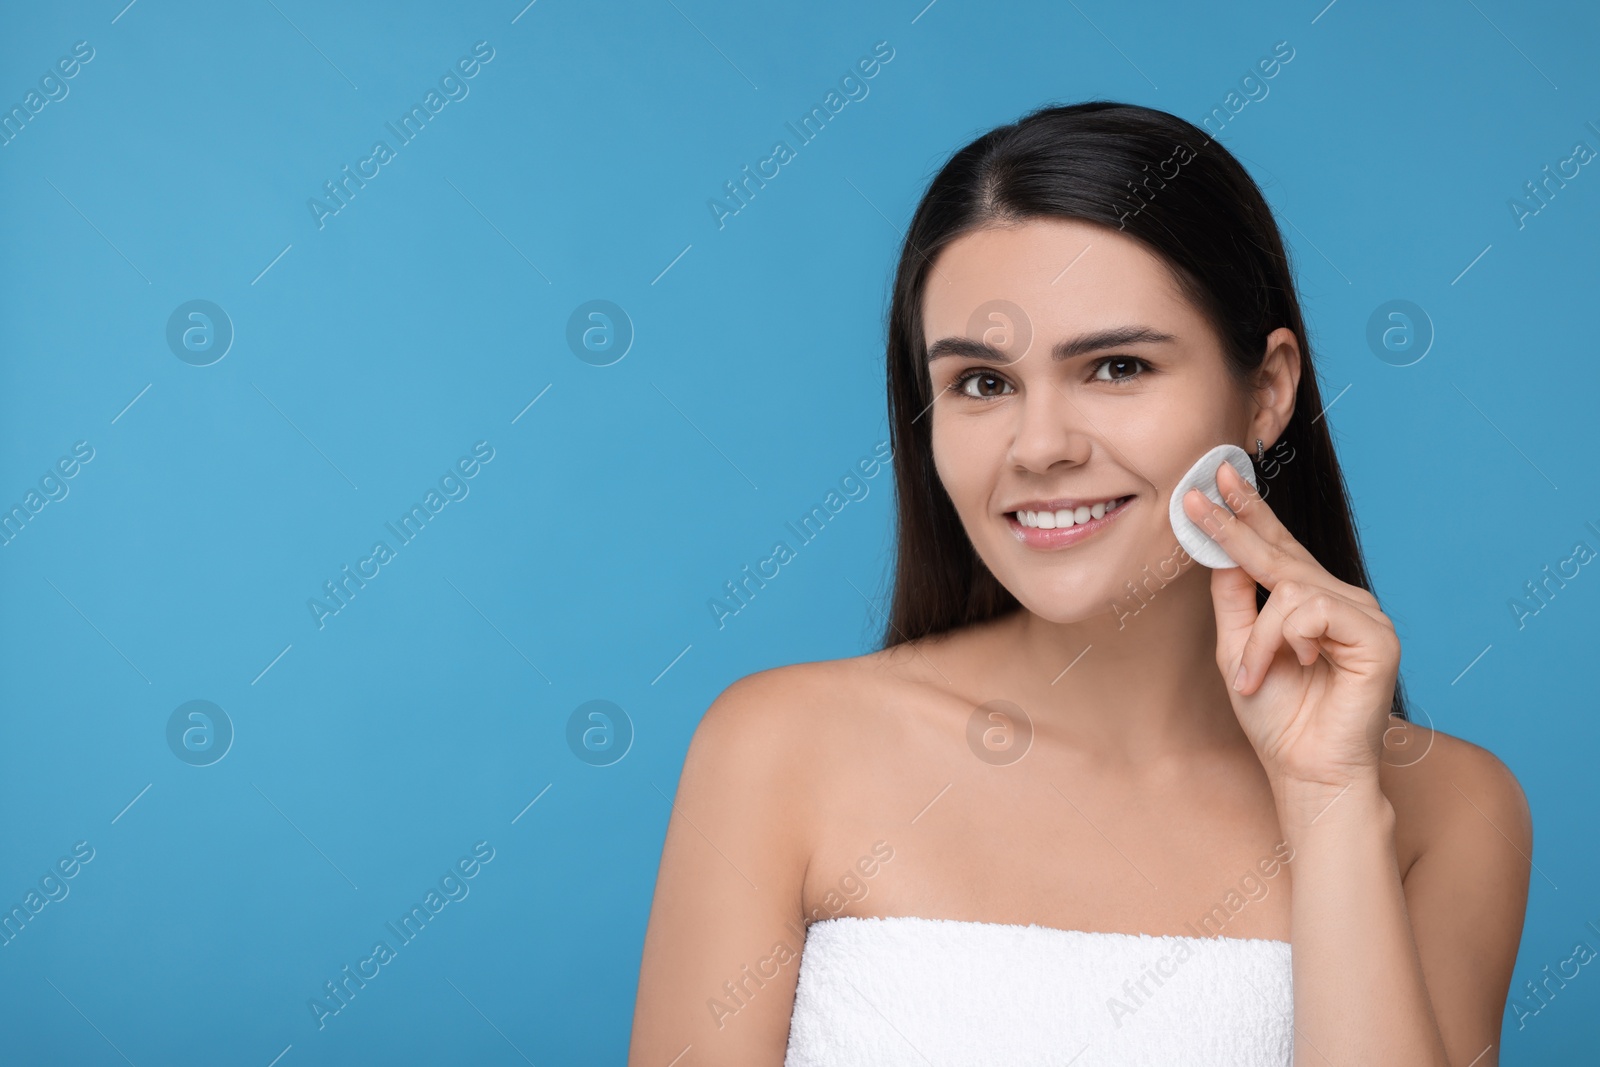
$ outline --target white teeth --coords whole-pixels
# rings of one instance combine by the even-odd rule
[[[1020,511],[1015,513],[1018,521],[1021,525],[1032,528],[1047,529],[1068,528],[1102,518],[1122,505],[1117,501],[1103,501],[1069,510],[1065,509],[1052,512],[1048,511]]]

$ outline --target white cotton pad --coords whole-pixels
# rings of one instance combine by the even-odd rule
[[[1224,461],[1232,465],[1252,488],[1260,488],[1249,455],[1241,448],[1231,444],[1222,444],[1205,453],[1178,482],[1169,500],[1169,516],[1171,524],[1180,544],[1191,557],[1208,568],[1223,569],[1239,566],[1222,547],[1184,512],[1181,500],[1190,488],[1198,489],[1216,504],[1226,507],[1214,475]]]

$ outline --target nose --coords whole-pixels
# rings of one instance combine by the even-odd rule
[[[1088,460],[1092,450],[1092,428],[1080,410],[1053,384],[1048,383],[1027,392],[1014,407],[1017,420],[1010,450],[1010,460],[1017,468],[1043,474],[1059,463],[1077,467]]]

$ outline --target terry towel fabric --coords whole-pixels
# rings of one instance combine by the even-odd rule
[[[1284,941],[1076,931],[1037,926],[904,917],[882,918],[837,917],[810,925],[802,952],[784,1067],[910,1067],[984,1065],[1074,1067],[1181,1067],[1289,1067],[1293,1046],[1291,945]]]

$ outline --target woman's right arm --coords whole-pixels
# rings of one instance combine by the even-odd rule
[[[806,686],[796,684],[797,668],[779,668],[740,679],[721,694],[706,712],[691,741],[673,801],[643,951],[629,1056],[629,1067],[782,1067],[803,941],[802,889],[809,853],[806,817],[817,770],[795,709]]]

